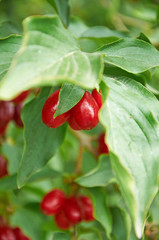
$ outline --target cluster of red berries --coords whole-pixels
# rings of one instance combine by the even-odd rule
[[[17,227],[15,228],[11,228],[11,227],[7,225],[3,225],[1,226],[0,227],[0,240],[30,240],[30,238],[29,238],[25,235],[24,234],[21,230],[21,229]]]
[[[93,206],[91,201],[89,197],[87,196],[75,196],[69,197],[67,198],[63,191],[59,189],[55,189],[45,195],[41,202],[41,211],[46,215],[51,215],[55,217],[55,222],[57,226],[61,229],[66,230],[70,229],[72,226],[77,224],[81,222],[82,221],[91,221],[95,220],[93,216]]]
[[[0,215],[0,240],[29,240],[31,239],[24,235],[20,228],[17,227],[13,228],[8,225]],[[0,154],[0,178],[2,178],[8,175],[8,172],[7,167],[8,163],[4,156]]]
[[[21,111],[23,107],[23,101],[26,99],[30,92],[30,90],[23,92],[15,98],[13,100],[9,101],[0,101],[0,136],[6,135],[5,134],[6,130],[9,123],[12,119],[16,124],[17,126],[22,127],[23,127],[23,125],[22,121],[20,117]]]
[[[87,91],[86,90],[82,98],[73,108],[66,112],[54,118],[55,117],[53,117],[55,113],[59,103],[59,95],[60,89],[56,91],[46,100],[46,101],[43,107],[42,114],[42,119],[44,124],[51,128],[56,128],[60,126],[66,122],[67,121],[72,129],[77,130],[89,130],[93,128],[97,125],[99,121],[98,116],[99,109],[101,108],[102,104],[102,99],[101,92],[98,93],[96,89],[92,90],[92,94]]]

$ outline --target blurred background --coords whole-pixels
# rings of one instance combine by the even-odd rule
[[[89,26],[102,25],[107,27],[113,30],[117,30],[129,32],[136,37],[142,31],[158,49],[159,47],[159,0],[79,0],[81,1],[74,0],[70,0],[71,12],[71,16],[70,24],[76,22],[76,25],[81,26],[81,29],[85,29]],[[4,37],[12,33],[22,33],[22,22],[27,16],[34,15],[44,15],[53,14],[56,12],[54,10],[47,0],[0,0],[0,37]]]

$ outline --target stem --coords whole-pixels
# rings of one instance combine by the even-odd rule
[[[92,145],[92,141],[97,139],[93,136],[88,135],[82,132],[71,130],[73,129],[70,129],[76,138],[79,140],[80,144],[81,147],[86,148],[97,160],[98,154],[97,149],[95,149]]]
[[[79,155],[78,155],[76,167],[75,172],[76,174],[80,174],[81,172],[82,160],[84,148],[83,146],[80,146],[79,151]]]
[[[73,228],[73,233],[72,240],[77,240],[77,227],[75,225]]]

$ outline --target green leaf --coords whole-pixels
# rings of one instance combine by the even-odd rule
[[[18,186],[21,187],[33,173],[38,171],[45,166],[45,165],[49,160],[56,152],[60,145],[63,141],[65,134],[66,127],[64,125],[56,129],[51,129],[47,127],[47,126],[43,124],[41,114],[43,106],[50,93],[50,89],[47,88],[43,90],[39,96],[24,106],[22,113],[22,117],[25,127],[24,131],[25,143],[23,155],[18,175]]]
[[[108,207],[114,207],[119,206],[119,204],[122,198],[121,194],[118,188],[118,185],[113,183],[111,184],[106,187],[107,197],[107,203]]]
[[[129,35],[125,32],[121,32],[114,30],[110,30],[109,28],[102,26],[95,26],[86,30],[81,36],[79,40],[80,45],[82,50],[86,52],[93,52],[97,50],[99,48],[105,45],[109,44],[127,36]]]
[[[157,223],[158,225],[159,223],[159,216],[158,212],[159,206],[159,192],[158,192],[154,199],[150,208],[150,210],[152,217],[153,221]]]
[[[113,65],[107,64],[105,64],[104,73],[107,77],[111,77],[112,79],[112,77],[117,79],[121,77],[127,77],[135,80],[139,82],[144,85],[145,85],[146,79],[147,81],[147,75],[146,77],[143,73],[137,74],[133,74],[124,70]]]
[[[81,19],[76,16],[71,16],[70,22],[68,28],[70,32],[72,32],[78,39],[82,34],[82,33],[86,31],[87,28],[88,30],[88,26],[81,20],[83,19]]]
[[[0,40],[0,80],[2,79],[7,72],[10,66],[12,61],[15,54],[19,49],[21,44],[22,39],[21,36],[13,35],[7,38],[1,39]]]
[[[158,123],[159,119],[159,104],[156,98],[142,86],[142,85],[135,81],[125,77],[118,78],[118,81],[111,78],[106,78],[105,76],[104,81],[108,86],[110,88],[107,100],[104,104],[100,116],[100,121],[107,130],[107,143],[111,152],[111,159],[112,167],[117,179],[123,196],[131,215],[135,227],[136,233],[139,238],[142,236],[146,215],[152,201],[157,192],[158,188],[157,181],[159,169],[159,164],[158,160],[159,156],[159,127]]]
[[[54,170],[47,166],[45,167],[40,171],[32,175],[28,180],[28,182],[41,181],[41,180],[50,179],[54,179],[61,176],[61,173]]]
[[[113,227],[112,235],[114,236],[116,240],[122,240],[120,239],[129,240],[129,238],[131,227],[131,223],[130,218],[127,212],[122,209],[116,208],[111,208],[112,219]]]
[[[69,21],[70,9],[69,0],[47,0],[53,7],[57,13],[63,21],[66,27],[67,26],[68,26]]]
[[[4,21],[4,19],[0,21],[0,38],[4,38],[12,34],[19,34],[20,32],[16,25],[8,20],[6,18]]]
[[[93,189],[89,189],[89,191],[91,195],[93,203],[94,209],[94,215],[96,220],[99,221],[104,228],[109,239],[110,239],[110,235],[112,230],[112,221],[110,213],[106,203],[106,192],[105,192],[99,188],[91,188]]]
[[[85,92],[86,91],[82,88],[72,84],[66,83],[64,83],[60,91],[59,98],[59,103],[58,107],[54,116],[55,117],[62,114],[66,112],[72,108],[80,101],[83,96]]]
[[[70,236],[68,234],[64,233],[62,233],[56,232],[55,234],[54,232],[53,239],[54,240],[70,240]]]
[[[40,171],[32,175],[27,181],[27,183],[38,181],[40,181],[48,179],[54,179],[61,176],[61,173],[58,172],[52,169],[47,166]],[[15,174],[0,179],[0,191],[5,191],[17,189],[17,175]]]
[[[2,145],[0,147],[0,152],[7,158],[8,162],[8,167],[9,175],[13,175],[13,174],[17,173],[18,167],[19,169],[19,164],[22,156],[24,144],[23,133],[23,129],[21,128],[17,128],[15,124],[13,122],[11,123],[10,123],[7,130],[6,139],[8,139],[8,141],[3,141]]]
[[[104,26],[96,26],[92,27],[86,30],[81,36],[81,37],[85,37],[100,38],[113,37],[122,38],[128,36],[128,33],[127,32],[123,32],[115,30],[112,30]]]
[[[0,191],[5,191],[17,189],[17,180],[16,175],[12,175],[14,176],[7,176],[0,179]]]
[[[86,174],[81,177],[77,178],[76,181],[79,185],[86,187],[90,187],[105,186],[113,181],[115,181],[115,179],[112,172],[109,156],[107,156],[103,155],[100,159],[98,166],[92,171]]]
[[[153,46],[146,42],[141,40],[135,39],[125,38],[127,39],[122,39],[111,44],[105,46],[98,50],[101,52],[106,54],[104,58],[105,63],[110,63],[132,73],[139,73],[147,70],[156,66],[159,66],[159,53]]]
[[[98,240],[96,239],[101,240],[102,240],[102,239],[101,235],[97,232],[93,231],[95,229],[90,229],[90,232],[85,233],[81,233],[79,237],[78,236],[78,240],[85,240],[83,239],[92,240]]]
[[[93,170],[93,169],[97,167],[98,163],[97,164],[97,160],[93,154],[92,153],[91,154],[89,150],[85,148],[83,154],[82,160],[81,171],[84,175],[89,172]],[[79,145],[78,148],[79,150]]]
[[[158,82],[159,74],[159,67],[156,67],[152,73],[152,77],[147,78],[146,81],[147,85],[146,85],[154,94],[159,95],[159,80]]]
[[[18,209],[11,217],[11,224],[14,226],[19,226],[25,234],[33,240],[43,240],[44,238],[44,234],[42,230],[42,225],[43,221],[40,214],[29,209],[24,209],[24,208],[22,209]]]
[[[100,80],[103,69],[102,57],[99,53],[89,54],[80,51],[77,41],[69,31],[65,29],[60,20],[57,16],[51,17],[46,16],[42,17],[29,17],[24,22],[24,26],[25,32],[22,47],[15,58],[13,62],[10,70],[0,84],[0,98],[4,100],[10,100],[24,90],[39,86],[50,86],[60,84],[63,82],[69,82],[80,86],[84,88],[94,88]]]
[[[100,49],[101,47],[116,41],[120,39],[116,37],[99,38],[87,37],[83,38],[80,38],[79,41],[80,46],[82,51],[90,53],[98,51],[99,47]]]
[[[156,15],[156,23],[159,23],[159,6],[157,4]]]
[[[151,42],[147,36],[143,33],[141,32],[139,36],[136,38],[142,40],[150,44],[151,44]]]

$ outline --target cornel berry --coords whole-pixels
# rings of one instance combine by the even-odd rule
[[[102,98],[101,91],[100,89],[98,93],[96,89],[93,89],[92,94],[92,95],[97,103],[99,107],[99,110],[102,106]]]
[[[66,112],[54,118],[54,115],[57,109],[59,102],[59,95],[60,89],[56,91],[55,91],[46,101],[43,107],[42,114],[42,119],[44,124],[51,128],[56,128],[60,126],[66,122],[67,121],[72,129],[77,130],[89,130],[93,128],[97,125],[99,121],[98,116],[99,109],[101,108],[102,104],[102,100],[101,91],[98,93],[96,89],[93,90],[91,95],[88,91],[85,91],[85,93],[82,98],[73,108]]]
[[[30,90],[26,90],[28,91],[24,91],[18,95],[18,96],[13,99],[12,100],[13,103],[17,104],[24,101],[28,96],[30,92]]]
[[[66,198],[65,194],[59,189],[55,189],[45,195],[41,203],[41,208],[42,212],[46,215],[53,215],[57,214],[61,209],[62,211],[63,206],[65,202]]]
[[[68,219],[72,224],[76,224],[82,221],[82,210],[79,203],[77,198],[75,197],[70,197],[72,198],[68,198],[64,206],[64,210],[66,215]]]
[[[8,172],[7,167],[8,163],[7,160],[3,157],[4,156],[0,154],[0,178],[1,178],[8,175]]]
[[[51,128],[56,128],[60,126],[66,122],[70,116],[69,111],[62,114],[54,118],[53,117],[55,113],[59,103],[59,94],[60,90],[57,90],[47,99],[43,107],[42,114],[42,119],[44,124]]]
[[[98,115],[99,108],[97,103],[93,97],[90,93],[86,91],[84,95],[80,101],[71,109],[71,114],[69,119],[68,122],[71,128],[75,130],[89,130],[95,127],[98,123],[99,122]]]
[[[12,120],[14,113],[14,108],[12,104],[12,103],[5,101],[0,101],[0,124],[1,126],[7,124]]]
[[[25,235],[23,233],[20,228],[16,227],[17,228],[13,228],[13,230],[12,230],[16,238],[16,240],[30,240],[30,238],[29,238]]]
[[[21,119],[20,115],[23,105],[22,101],[23,102],[26,99],[30,92],[30,90],[26,90],[28,91],[25,91],[20,94],[15,98],[10,101],[0,101],[0,136],[1,136],[5,135],[6,131],[8,125],[11,120],[14,120],[17,126],[22,127],[23,127],[23,123]]]
[[[55,222],[57,226],[61,229],[66,230],[70,229],[72,226],[71,222],[69,220],[66,215],[64,210],[61,211],[55,215]]]
[[[64,230],[68,230],[69,229],[74,225],[78,224],[83,221],[91,221],[95,220],[93,214],[93,206],[91,201],[89,197],[87,196],[74,196],[66,197],[62,190],[58,189],[55,189],[50,192],[46,194],[42,200],[41,204],[41,211],[46,215],[50,215],[54,216],[55,224],[56,222],[57,227]]]
[[[89,197],[87,196],[80,196],[79,199],[80,204],[83,211],[83,219],[86,221],[92,221],[94,220],[93,211],[93,206],[91,201]]]
[[[0,228],[0,240],[30,240],[30,238],[29,238],[25,235],[23,233],[19,227],[13,228],[7,225],[1,225]]]
[[[21,112],[23,107],[23,103],[18,103],[20,104],[15,105],[14,110],[14,114],[13,119],[17,126],[21,128],[23,127],[23,123],[21,119]]]
[[[0,226],[0,240],[17,240],[17,239],[14,233],[10,227],[8,226]]]
[[[109,150],[108,147],[105,142],[105,133],[103,133],[99,136],[98,141],[98,153],[101,154],[109,154]]]
[[[14,112],[14,108],[12,104],[12,103],[5,101],[0,101],[0,136],[6,135],[5,134],[6,130],[9,122],[13,119]]]

